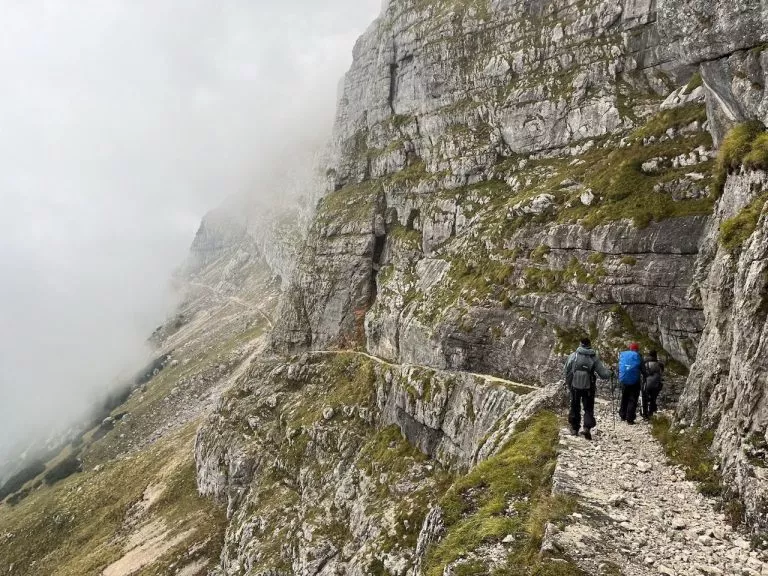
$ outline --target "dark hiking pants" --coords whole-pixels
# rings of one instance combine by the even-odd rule
[[[583,405],[584,417],[584,426],[585,430],[590,430],[596,426],[596,421],[594,416],[595,394],[594,386],[588,390],[577,390],[570,387],[570,402],[569,423],[572,428],[578,431],[581,425],[581,412]]]
[[[652,390],[645,390],[642,392],[643,414],[644,418],[650,418],[658,411],[657,404],[657,400],[660,390],[656,389]]]
[[[619,414],[621,419],[631,423],[635,421],[641,389],[640,384],[628,386],[623,386],[620,409]]]

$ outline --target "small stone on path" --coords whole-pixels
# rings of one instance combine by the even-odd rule
[[[678,530],[682,530],[686,528],[687,524],[683,519],[679,518],[673,518],[671,524],[673,529]]]
[[[638,461],[636,464],[637,469],[642,473],[646,473],[651,472],[652,468],[651,464],[642,461]]]

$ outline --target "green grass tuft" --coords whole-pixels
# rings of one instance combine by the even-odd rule
[[[755,138],[755,139],[752,143],[750,151],[744,158],[743,163],[745,167],[751,170],[768,170],[768,132],[763,132]]]
[[[692,77],[685,89],[685,94],[689,94],[693,92],[697,88],[703,86],[703,80],[701,74],[697,71]]]
[[[316,220],[318,224],[325,225],[332,223],[348,223],[368,221],[373,218],[379,186],[375,183],[369,181],[358,184],[350,185],[326,195],[322,198],[318,206]]]
[[[715,177],[713,183],[713,194],[717,199],[722,194],[728,174],[733,171],[739,169],[747,158],[753,154],[753,144],[758,145],[750,162],[757,163],[765,152],[766,140],[763,136],[764,125],[758,121],[749,121],[735,126],[731,129],[723,140],[715,167]]]
[[[636,227],[645,228],[651,223],[671,218],[712,214],[713,198],[703,198],[677,201],[662,188],[665,183],[684,178],[689,168],[670,168],[659,174],[648,174],[642,171],[642,164],[649,159],[658,157],[669,158],[689,152],[699,146],[710,147],[712,143],[710,135],[703,133],[642,145],[644,138],[663,135],[667,129],[696,119],[705,112],[704,106],[694,106],[686,114],[671,115],[663,113],[653,118],[630,137],[628,146],[597,148],[583,156],[584,164],[575,168],[567,166],[558,170],[560,179],[566,175],[588,187],[598,196],[599,202],[585,207],[579,200],[580,191],[573,192],[568,199],[570,206],[560,210],[556,219],[562,222],[579,222],[588,229],[613,221],[625,219],[632,220]],[[696,169],[707,173],[715,162],[709,161],[700,164]],[[706,187],[706,180],[700,186]],[[550,189],[549,193],[559,193]]]
[[[710,451],[714,436],[713,430],[694,427],[683,429],[673,427],[669,418],[657,416],[652,420],[652,434],[661,443],[666,455],[670,461],[682,467],[686,474],[686,479],[700,483],[699,490],[704,494],[710,496],[719,496],[722,492],[721,478],[715,468],[715,461]]]
[[[633,136],[636,139],[640,139],[653,137],[658,138],[665,134],[670,128],[675,129],[679,129],[691,124],[695,121],[702,123],[707,120],[706,109],[699,104],[691,104],[680,107],[664,110],[652,118],[642,127],[636,130]]]
[[[768,203],[768,194],[764,193],[755,199],[735,216],[724,221],[720,226],[719,241],[724,248],[732,253],[738,252],[755,231],[759,222],[760,217],[764,210],[766,201]]]
[[[542,263],[546,261],[546,257],[551,251],[550,247],[546,245],[540,245],[531,252],[530,259],[534,262]]]
[[[572,499],[551,495],[551,480],[556,462],[559,433],[559,422],[557,416],[545,411],[519,426],[512,439],[499,454],[480,464],[454,483],[440,502],[444,514],[445,534],[441,541],[433,545],[428,551],[425,568],[426,576],[441,576],[448,565],[462,558],[469,558],[479,547],[500,541],[511,533],[516,539],[509,551],[507,564],[500,573],[527,576],[551,574],[582,574],[569,563],[552,561],[539,555],[546,523],[561,521],[576,508]],[[479,555],[477,561],[471,560],[460,565],[461,574],[489,573]],[[556,571],[565,567],[568,571]]]
[[[606,274],[605,270],[598,262],[601,258],[592,258],[588,259],[591,264],[595,264],[594,269],[589,269],[576,258],[572,258],[565,269],[555,269],[530,267],[525,270],[525,285],[524,292],[557,292],[562,290],[564,285],[571,283],[582,285],[592,285],[597,284],[600,278]]]
[[[385,472],[390,473],[403,474],[412,466],[413,462],[423,462],[428,458],[406,440],[398,426],[393,425],[376,432],[373,436],[360,450],[361,457],[360,461],[364,463],[364,468],[371,476]]]

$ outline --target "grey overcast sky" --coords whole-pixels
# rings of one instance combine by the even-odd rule
[[[259,188],[259,173],[304,138],[315,141],[330,131],[338,81],[350,62],[354,41],[378,14],[382,0],[0,0],[0,272],[0,462],[7,447],[46,431],[82,407],[93,394],[137,358],[145,339],[172,305],[167,285],[171,271],[183,260],[201,216],[231,194],[275,194]]]

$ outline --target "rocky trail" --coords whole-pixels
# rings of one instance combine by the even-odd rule
[[[635,576],[665,575],[671,576],[768,575],[768,563],[764,554],[752,549],[750,542],[728,525],[724,515],[716,510],[716,503],[699,492],[697,483],[686,481],[683,470],[668,463],[661,446],[651,435],[650,426],[641,420],[634,427],[617,420],[614,433],[609,402],[602,401],[596,408],[598,423],[594,442],[572,436],[564,429],[561,433],[561,451],[554,479],[555,493],[575,496],[580,511],[572,515],[562,532],[550,524],[545,544],[552,551],[566,553],[584,569],[593,574]]]
[[[360,356],[382,365],[394,368],[417,368],[436,372],[449,374],[453,373],[477,378],[485,381],[489,383],[534,390],[539,390],[543,387],[516,382],[492,375],[462,371],[437,369],[431,366],[415,364],[401,364],[395,363],[359,350],[345,349],[340,350],[318,350],[310,352],[311,355],[323,355],[350,354]]]
[[[731,527],[713,499],[702,494],[697,483],[685,480],[685,472],[668,461],[659,442],[652,436],[649,424],[640,419],[632,427],[616,418],[615,429],[609,400],[597,399],[596,412],[599,423],[592,442],[572,436],[566,428],[561,433],[561,451],[554,479],[554,493],[572,496],[578,501],[579,511],[571,516],[564,530],[549,525],[545,546],[557,553],[565,552],[591,574],[611,576],[695,576],[768,575],[768,558],[765,553],[754,549],[746,537]],[[311,353],[316,355],[357,354],[386,366],[405,368],[409,366],[390,362],[364,352],[349,350],[324,350]],[[536,389],[540,387],[526,385],[485,374],[464,373],[484,380],[489,383]]]
[[[190,285],[207,291],[216,298],[225,298],[229,301],[237,305],[250,311],[254,311],[262,317],[268,324],[271,329],[274,325],[271,317],[258,306],[252,304],[236,296],[232,295],[226,296],[222,294],[215,288],[205,284],[197,282],[190,282]]]

